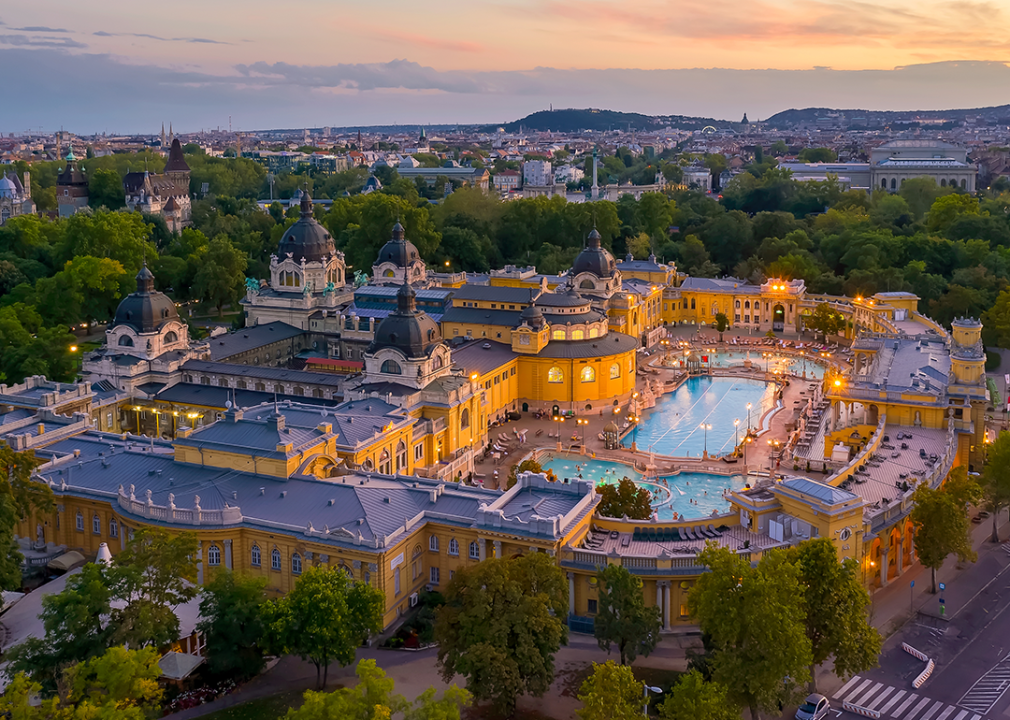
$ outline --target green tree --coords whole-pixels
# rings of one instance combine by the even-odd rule
[[[545,471],[539,463],[532,459],[528,459],[512,466],[507,477],[506,488],[510,488],[514,486],[518,480],[518,474],[526,472],[535,473],[544,473],[549,481],[553,482],[558,481],[552,470],[548,469]]]
[[[162,646],[177,639],[179,634],[179,621],[174,608],[193,599],[198,591],[195,585],[195,559],[198,548],[195,534],[188,532],[172,535],[162,528],[145,528],[137,531],[134,538],[116,558],[108,574],[110,587],[114,598],[124,604],[112,610],[113,642],[127,644],[131,647]]]
[[[516,558],[489,558],[478,564],[459,570],[447,589],[445,603],[437,612],[435,635],[438,646],[438,663],[443,679],[447,682],[458,673],[467,679],[467,688],[478,701],[490,700],[497,711],[507,715],[513,713],[519,694],[541,697],[550,687],[555,674],[554,657],[561,645],[567,642],[568,586],[564,573],[546,553],[532,553]]]
[[[211,582],[205,586],[200,605],[201,620],[197,628],[206,640],[206,651],[210,670],[217,675],[242,678],[254,676],[263,668],[267,625],[265,615],[267,601],[265,596],[266,578],[237,575],[227,571],[219,571]]]
[[[59,226],[63,232],[55,252],[57,260],[61,264],[80,256],[115,259],[132,275],[139,271],[145,259],[157,257],[157,248],[150,240],[151,230],[139,213],[128,213],[99,210],[92,213],[79,213],[60,221]]]
[[[719,333],[719,342],[723,343],[723,333],[729,328],[729,317],[723,312],[718,312],[715,317],[715,325],[716,329]]]
[[[812,163],[831,163],[837,161],[837,155],[834,150],[826,147],[818,147],[816,148],[805,148],[798,154],[797,158],[799,162]]]
[[[597,491],[601,498],[597,511],[601,516],[615,518],[624,518],[644,520],[652,517],[651,495],[647,489],[640,487],[628,478],[624,477],[616,484],[608,483],[597,486]]]
[[[812,660],[810,671],[810,691],[816,691],[816,667],[831,659],[834,672],[839,677],[850,676],[876,666],[882,642],[879,632],[870,624],[867,609],[871,601],[860,580],[857,561],[849,559],[839,562],[834,544],[827,538],[806,540],[791,550],[791,560],[798,568],[804,592],[806,634],[811,644]]]
[[[643,683],[636,680],[630,666],[616,664],[612,661],[608,661],[604,664],[593,663],[593,672],[583,683],[580,688],[578,698],[584,706],[575,712],[583,720],[637,720],[642,717],[642,709],[645,703]]]
[[[651,251],[651,241],[649,235],[645,233],[641,233],[636,236],[627,239],[627,251],[635,258],[647,258]]]
[[[798,571],[782,550],[766,551],[756,567],[751,567],[749,559],[727,549],[710,545],[698,556],[699,563],[711,571],[701,575],[688,597],[689,611],[698,622],[702,632],[710,638],[714,653],[711,663],[714,680],[724,685],[733,701],[749,708],[753,719],[758,719],[760,710],[774,711],[782,703],[793,701],[804,683],[809,680],[809,666],[812,660],[811,645],[805,631],[803,590]]]
[[[827,336],[841,333],[845,329],[847,324],[845,318],[842,314],[837,312],[827,303],[821,303],[818,304],[810,315],[804,316],[804,321],[805,327],[816,332],[822,333],[827,341]]]
[[[951,194],[937,198],[932,204],[928,212],[926,219],[927,228],[932,232],[940,232],[946,230],[959,218],[966,215],[978,217],[981,213],[978,199],[969,195]]]
[[[971,544],[970,527],[965,503],[981,498],[981,489],[967,475],[964,466],[952,469],[950,476],[944,485],[934,489],[924,482],[917,487],[913,496],[914,505],[910,517],[914,529],[916,549],[920,562],[931,570],[932,593],[936,594],[936,572],[950,554],[955,554],[960,562],[975,561],[978,557]]]
[[[0,589],[16,590],[22,586],[22,574],[21,565],[23,557],[14,539],[15,528],[21,519],[50,511],[54,505],[53,494],[47,485],[33,479],[33,473],[41,461],[32,450],[17,452],[4,443],[0,448],[0,517]]]
[[[199,269],[196,273],[193,283],[194,294],[215,306],[219,316],[223,315],[223,306],[227,303],[235,304],[241,296],[247,263],[247,257],[231,243],[228,238],[222,235],[215,238],[211,241],[206,252],[201,259]]]
[[[932,177],[907,178],[901,185],[898,194],[904,198],[915,220],[921,220],[932,206],[935,200],[944,193]]]
[[[317,687],[325,688],[329,665],[335,661],[345,666],[353,662],[356,651],[369,634],[381,630],[384,595],[377,589],[366,583],[353,581],[341,568],[308,567],[299,578],[293,590],[269,606],[274,640],[279,649],[312,662],[317,669]]]
[[[999,543],[998,526],[998,518],[1001,512],[1010,505],[1010,433],[1002,431],[988,448],[988,454],[987,461],[982,471],[980,483],[987,510],[992,514],[993,518],[991,540],[995,543]]]
[[[663,720],[740,720],[741,715],[738,707],[730,699],[726,687],[718,683],[706,681],[698,670],[691,670],[680,678],[659,707],[659,717]]]
[[[96,209],[103,208],[110,210],[118,210],[125,207],[125,192],[123,182],[118,172],[110,169],[98,169],[88,178],[88,202],[91,207]]]
[[[639,654],[646,657],[654,650],[660,639],[661,620],[659,607],[645,605],[642,580],[621,565],[609,564],[596,573],[601,587],[598,604],[598,612],[594,624],[594,633],[600,647],[609,653],[612,643],[618,647],[621,665],[632,663]]]

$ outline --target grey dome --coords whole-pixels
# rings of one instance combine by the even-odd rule
[[[374,338],[368,349],[369,354],[385,348],[393,348],[399,350],[406,358],[415,358],[427,355],[430,349],[441,341],[441,335],[438,326],[430,316],[416,308],[416,293],[409,284],[404,283],[397,292],[397,309],[380,322],[375,331]]]
[[[118,306],[113,324],[114,327],[124,325],[131,327],[139,333],[158,332],[167,322],[180,319],[174,302],[164,294],[154,289],[154,277],[145,264],[136,277],[138,290],[124,298]]]
[[[294,261],[299,262],[303,259],[307,262],[322,261],[336,252],[334,241],[326,229],[313,217],[311,196],[306,190],[301,197],[301,213],[299,219],[284,233],[279,244],[278,257],[283,260],[289,253]]]
[[[419,259],[419,253],[416,247],[412,243],[405,239],[405,231],[402,225],[398,222],[393,226],[392,238],[380,249],[376,265],[388,262],[403,269],[410,263]]]
[[[600,278],[611,277],[615,274],[616,265],[613,255],[601,246],[601,236],[594,226],[588,237],[587,247],[583,249],[577,257],[573,265],[573,275],[584,273],[590,273]]]
[[[544,317],[540,308],[533,304],[529,304],[521,313],[520,318],[528,325],[532,327],[541,327],[544,322]]]

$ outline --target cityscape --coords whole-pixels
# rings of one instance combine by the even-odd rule
[[[850,22],[818,3],[802,27],[785,1],[720,19],[683,1],[545,6],[524,20],[495,8],[436,3],[406,33],[397,1],[366,22],[356,6],[293,4],[301,29],[271,28],[256,7],[229,19],[222,8],[192,8],[155,26],[117,1],[87,16],[68,4],[59,28],[23,7],[0,16],[0,55],[18,67],[64,62],[69,104],[53,105],[44,81],[0,114],[0,521],[0,715],[23,720],[115,719],[610,720],[651,716],[663,720],[996,720],[1010,712],[1010,427],[1010,113],[987,28],[970,49],[950,34],[967,30],[947,9],[899,6]],[[585,43],[611,48],[615,37],[636,39],[622,69],[601,70]],[[312,45],[334,21],[358,26],[327,53]],[[582,40],[533,41],[559,21]],[[912,34],[900,43],[868,31],[870,21]],[[795,46],[769,56],[772,33],[794,33]],[[762,84],[789,75],[796,83],[758,97]],[[722,53],[696,71],[689,49]],[[101,67],[87,94],[73,78]],[[915,94],[924,77],[945,93]],[[678,39],[655,58],[643,50]]]

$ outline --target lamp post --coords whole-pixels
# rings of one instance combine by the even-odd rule
[[[747,436],[743,444],[743,452],[744,468],[746,473],[747,459],[747,449],[748,445],[752,442],[752,438]]]
[[[708,458],[707,447],[707,431],[712,428],[711,424],[702,423],[701,427],[704,431],[704,453],[703,457],[706,459]]]
[[[752,403],[748,402],[746,406],[747,412],[748,412],[747,433],[749,435],[751,428],[751,417]]]
[[[643,713],[644,716],[648,717],[648,694],[650,691],[656,694],[662,694],[662,689],[654,686],[644,685],[643,688],[643,696],[644,700]]]
[[[553,419],[557,422],[556,431],[557,447],[557,451],[560,452],[562,451],[562,447],[561,432],[560,428],[562,423],[564,422],[564,418],[560,415],[556,415]]]
[[[738,428],[741,420],[737,417],[734,421],[734,445],[735,453],[739,449]]]
[[[577,425],[581,426],[582,430],[582,445],[584,449],[586,446],[586,427],[589,423],[589,419],[580,418],[576,418]]]

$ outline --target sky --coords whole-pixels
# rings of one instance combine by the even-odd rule
[[[787,108],[824,107],[897,110],[966,108],[1010,104],[1010,0],[888,0],[887,4],[847,0],[508,0],[373,0],[366,2],[343,0],[175,0],[167,5],[108,0],[99,3],[43,0],[0,8],[0,68],[5,68],[0,133],[64,128],[79,133],[158,132],[163,121],[182,133],[231,126],[237,130],[380,124],[499,123],[550,107],[596,107],[651,114],[681,114],[739,120],[745,111],[753,121]]]

